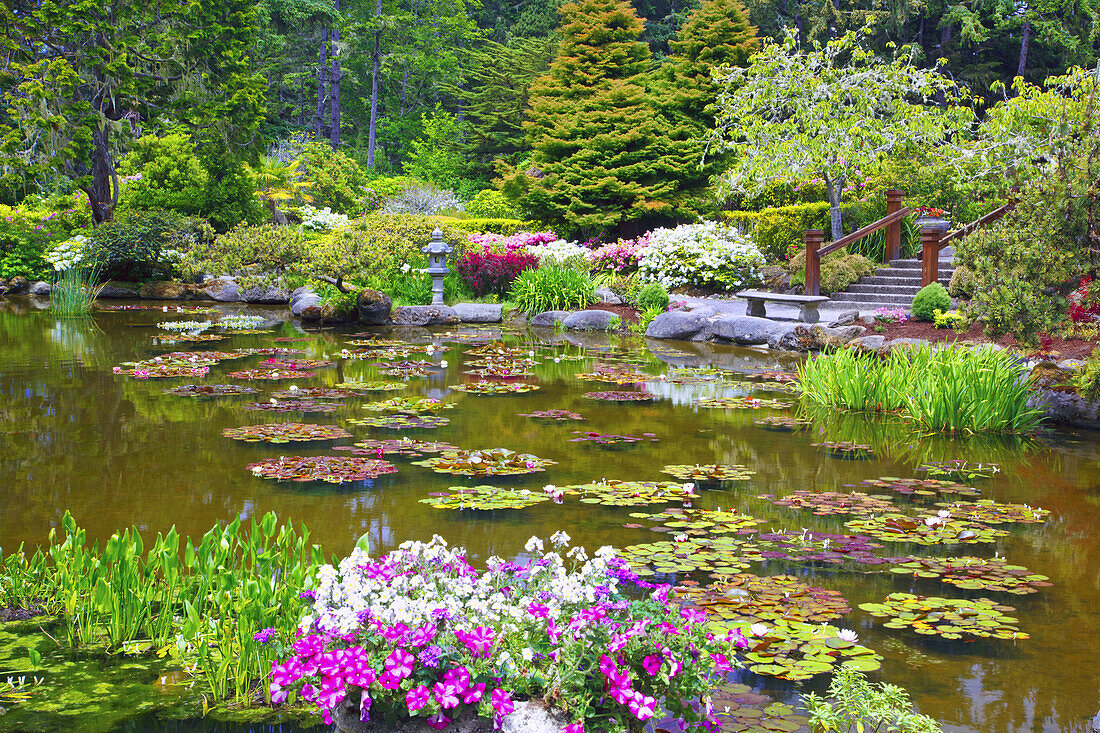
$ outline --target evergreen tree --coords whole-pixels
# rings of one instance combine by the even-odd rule
[[[507,181],[508,190],[533,215],[566,231],[593,234],[631,231],[684,214],[677,200],[681,180],[693,165],[688,146],[673,139],[668,121],[657,113],[646,85],[650,64],[650,48],[640,40],[644,25],[626,0],[576,0],[562,6],[561,48],[548,73],[533,83],[530,99],[531,113],[526,126],[532,142],[534,168]]]

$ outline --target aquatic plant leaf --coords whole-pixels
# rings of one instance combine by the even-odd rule
[[[915,518],[895,513],[855,519],[845,523],[846,527],[873,537],[894,542],[909,542],[922,545],[965,543],[969,544],[994,542],[997,538],[1008,536],[1008,532],[970,521],[941,516],[922,518]]]
[[[268,459],[246,466],[254,475],[268,479],[301,482],[322,482],[336,484],[358,482],[397,472],[397,468],[390,463],[382,460],[343,456],[285,456],[277,458]]]
[[[565,410],[553,409],[548,410],[538,410],[528,413],[518,413],[517,415],[541,420],[552,421],[582,421],[586,419],[582,415]]]
[[[349,418],[348,422],[355,425],[388,430],[417,429],[432,429],[441,427],[449,424],[449,419],[444,417],[431,415],[417,415],[396,414],[376,417]]]
[[[253,425],[222,429],[222,435],[236,440],[248,442],[286,443],[331,440],[351,437],[351,433],[337,426],[299,423],[275,423],[271,424]]]
[[[979,522],[985,524],[1003,524],[1010,523],[1033,524],[1046,522],[1051,511],[1024,504],[1001,503],[988,499],[983,499],[972,502],[938,502],[936,506],[945,508],[953,518]]]
[[[990,478],[1001,470],[1000,465],[992,462],[973,462],[962,459],[953,459],[944,461],[932,461],[926,462],[917,467],[914,471],[927,473],[931,477],[949,479],[960,481],[970,481],[981,478]]]
[[[577,437],[569,439],[569,442],[588,442],[602,447],[609,448],[621,447],[645,441],[657,442],[659,440],[652,434],[645,434],[641,437],[627,434],[622,435],[589,431],[572,431]]]
[[[674,531],[683,535],[708,536],[734,533],[747,534],[755,529],[762,521],[750,515],[741,513],[735,508],[723,509],[702,509],[679,507],[674,507],[652,514],[639,512],[630,514],[632,518],[649,520],[660,526],[653,531]]]
[[[272,397],[276,399],[330,400],[339,400],[363,396],[354,390],[343,387],[311,387],[301,388],[293,387],[289,389],[273,392]]]
[[[323,368],[334,367],[334,362],[322,360],[278,358],[272,357],[261,362],[261,366],[268,369],[297,371],[302,372]]]
[[[812,425],[812,421],[808,420],[783,416],[770,416],[753,421],[755,425],[764,429],[779,432],[795,432],[807,429]]]
[[[246,404],[245,409],[256,411],[281,412],[299,412],[309,414],[321,414],[334,413],[341,404],[332,402],[321,402],[306,400],[279,400],[273,399],[268,402],[257,402]]]
[[[250,380],[282,380],[308,378],[317,376],[315,372],[307,371],[296,371],[290,370],[284,371],[273,369],[251,369],[227,373],[232,378]]]
[[[128,376],[138,379],[181,378],[204,378],[210,369],[206,366],[184,365],[153,365],[151,366],[137,366],[127,369],[115,366],[112,370],[114,374]]]
[[[904,478],[887,476],[874,479],[867,479],[855,485],[862,488],[885,489],[907,496],[916,498],[923,497],[933,497],[939,494],[973,497],[980,496],[980,490],[957,482],[940,479]]]
[[[890,568],[891,572],[916,578],[936,579],[966,590],[996,591],[1019,595],[1037,593],[1039,588],[1052,586],[1047,576],[1033,573],[1024,566],[1012,565],[1001,557],[986,559],[969,556],[934,558],[914,557],[909,561]]]
[[[665,465],[660,472],[671,475],[680,480],[707,483],[720,483],[750,479],[757,472],[747,469],[744,465],[730,464],[698,464],[694,465]]]
[[[420,461],[413,464],[427,467],[438,473],[484,477],[517,475],[544,471],[548,466],[557,465],[556,461],[503,448],[495,448],[484,450],[467,450],[445,451],[439,456]]]
[[[455,408],[455,403],[446,403],[438,399],[423,397],[414,396],[410,397],[397,397],[382,401],[364,404],[362,409],[373,412],[395,412],[407,414],[414,414],[435,413],[447,409]]]
[[[865,515],[896,511],[896,507],[886,498],[880,498],[857,492],[848,493],[832,492],[796,491],[779,498],[772,494],[763,494],[756,497],[767,500],[779,506],[784,506],[800,509],[809,509],[816,515],[822,516],[839,515]]]
[[[425,441],[403,437],[399,439],[375,440],[364,440],[356,443],[351,446],[335,446],[333,450],[347,451],[356,455],[372,455],[378,458],[389,455],[412,457],[421,457],[426,453],[441,453],[445,451],[458,451],[458,447],[445,442],[431,441]]]
[[[396,391],[403,390],[408,388],[408,384],[404,382],[380,381],[349,381],[335,384],[334,388],[347,390],[355,393],[362,392],[373,392]]]
[[[695,405],[702,408],[723,409],[789,409],[793,404],[767,399],[762,399],[744,396],[733,396],[731,397],[715,397],[698,400]]]
[[[583,373],[575,373],[574,377],[583,381],[589,381],[604,382],[619,385],[636,384],[645,382],[648,379],[654,379],[651,376],[634,372],[630,372],[613,369]]]
[[[477,395],[493,395],[526,393],[540,389],[539,385],[524,383],[498,382],[480,381],[480,382],[452,385],[451,389]]]
[[[165,390],[165,394],[189,397],[207,397],[238,396],[258,394],[257,390],[251,387],[242,385],[205,385],[192,384],[188,385],[182,385]]]
[[[237,352],[244,356],[251,355],[263,355],[271,357],[293,356],[307,353],[305,349],[289,347],[262,347],[258,348],[246,348],[238,349]]]
[[[851,608],[840,592],[806,584],[794,576],[788,575],[760,576],[749,574],[736,574],[705,586],[678,586],[675,590],[677,600],[689,603],[725,620],[740,620],[773,622],[781,618],[805,622],[821,623],[835,619],[851,612]]]
[[[488,511],[525,508],[549,500],[549,496],[543,492],[535,492],[524,489],[506,488],[483,485],[472,487],[451,487],[448,494],[434,494],[428,498],[420,499],[420,503],[428,504],[437,509],[467,510]]]
[[[832,457],[844,459],[855,460],[868,458],[875,454],[870,445],[858,444],[848,441],[824,441],[819,443],[812,443],[811,446],[822,448],[828,452]]]
[[[713,709],[721,725],[719,732],[727,731],[741,733],[794,733],[798,731],[808,730],[809,719],[804,715],[796,714],[794,708],[787,704],[775,702],[772,698],[755,692],[748,685],[727,683],[722,685],[711,693]]]
[[[1017,619],[1007,614],[1015,611],[1014,607],[999,604],[992,599],[984,598],[967,600],[920,596],[906,593],[892,593],[881,603],[863,603],[858,607],[876,618],[889,619],[885,626],[892,628],[908,629],[924,635],[938,635],[950,639],[969,637],[1013,640],[1030,638],[1028,634],[1021,632],[1017,625]]]
[[[875,671],[881,666],[882,657],[870,649],[844,637],[851,633],[826,623],[814,624],[781,618],[771,622],[753,622],[746,620],[725,620],[712,616],[708,624],[716,635],[738,630],[748,641],[750,650],[743,659],[749,670],[759,674],[795,681],[809,679],[816,675],[829,672],[838,666],[847,666],[864,671]],[[768,628],[761,629],[761,624]]]
[[[693,484],[674,482],[644,482],[601,479],[590,483],[565,486],[560,488],[567,494],[581,497],[580,502],[610,506],[637,506],[690,500],[698,497]]]

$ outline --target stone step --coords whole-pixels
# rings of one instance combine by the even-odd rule
[[[852,301],[861,302],[876,303],[880,305],[895,306],[903,306],[908,307],[912,305],[913,296],[906,294],[853,293],[849,292],[843,292],[841,293],[834,293],[831,297],[831,302],[841,305],[847,305],[847,303]]]
[[[884,284],[867,283],[862,280],[849,286],[847,292],[853,293],[876,294],[890,295],[890,294],[914,296],[921,288],[919,283],[912,285]]]
[[[922,272],[920,268],[880,268],[876,270],[875,275],[878,276],[908,278],[913,278],[919,282],[922,276]],[[938,271],[939,279],[949,279],[954,272],[954,268],[943,267],[942,264]]]
[[[865,276],[858,280],[859,284],[876,285],[899,286],[905,287],[910,286],[920,286],[921,278],[917,277],[898,276],[884,274],[880,275]],[[879,272],[886,273],[890,272],[890,270],[880,270]]]

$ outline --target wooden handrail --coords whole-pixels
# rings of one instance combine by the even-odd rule
[[[1009,202],[998,208],[956,230],[945,235],[941,240],[941,245],[946,243],[951,240],[960,239],[972,233],[978,229],[1001,218],[1014,209],[1017,202],[1011,199]]]
[[[847,235],[820,249],[819,256],[824,256],[856,241],[907,217],[911,212],[910,207],[904,207],[890,214]]]

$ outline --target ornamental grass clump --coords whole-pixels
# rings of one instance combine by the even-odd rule
[[[921,347],[894,350],[885,358],[844,350],[808,359],[800,368],[799,373],[806,398],[815,402],[860,411],[897,412],[929,430],[957,432],[1020,432],[1035,428],[1043,413],[1027,404],[1032,380],[1023,364],[1010,353],[989,348],[972,349],[955,345],[944,348]]]
[[[687,728],[715,722],[709,692],[733,666],[738,634],[716,635],[707,632],[703,612],[669,603],[670,586],[659,586],[649,597],[629,599],[620,588],[621,581],[635,579],[606,546],[589,559],[581,547],[571,548],[564,558],[558,551],[543,552],[543,541],[532,537],[525,548],[535,556],[528,565],[490,558],[485,572],[474,569],[466,560],[465,549],[451,547],[437,535],[429,543],[407,542],[400,549],[377,558],[358,548],[338,565],[319,568],[313,609],[302,621],[292,655],[271,667],[270,699],[277,704],[293,694],[315,704],[327,721],[347,710],[360,719],[392,722],[423,717],[432,728],[446,728],[453,720],[477,715],[493,719],[497,729],[519,699],[538,699],[567,714],[572,721],[564,730],[575,733],[583,730],[585,721],[598,718],[609,731],[643,731],[644,720],[662,717],[661,707]],[[561,531],[550,539],[561,552],[570,541]]]
[[[595,301],[595,284],[589,272],[556,266],[544,266],[537,269],[528,269],[519,274],[511,286],[510,297],[521,311],[532,314],[553,310],[570,310],[586,306]]]

